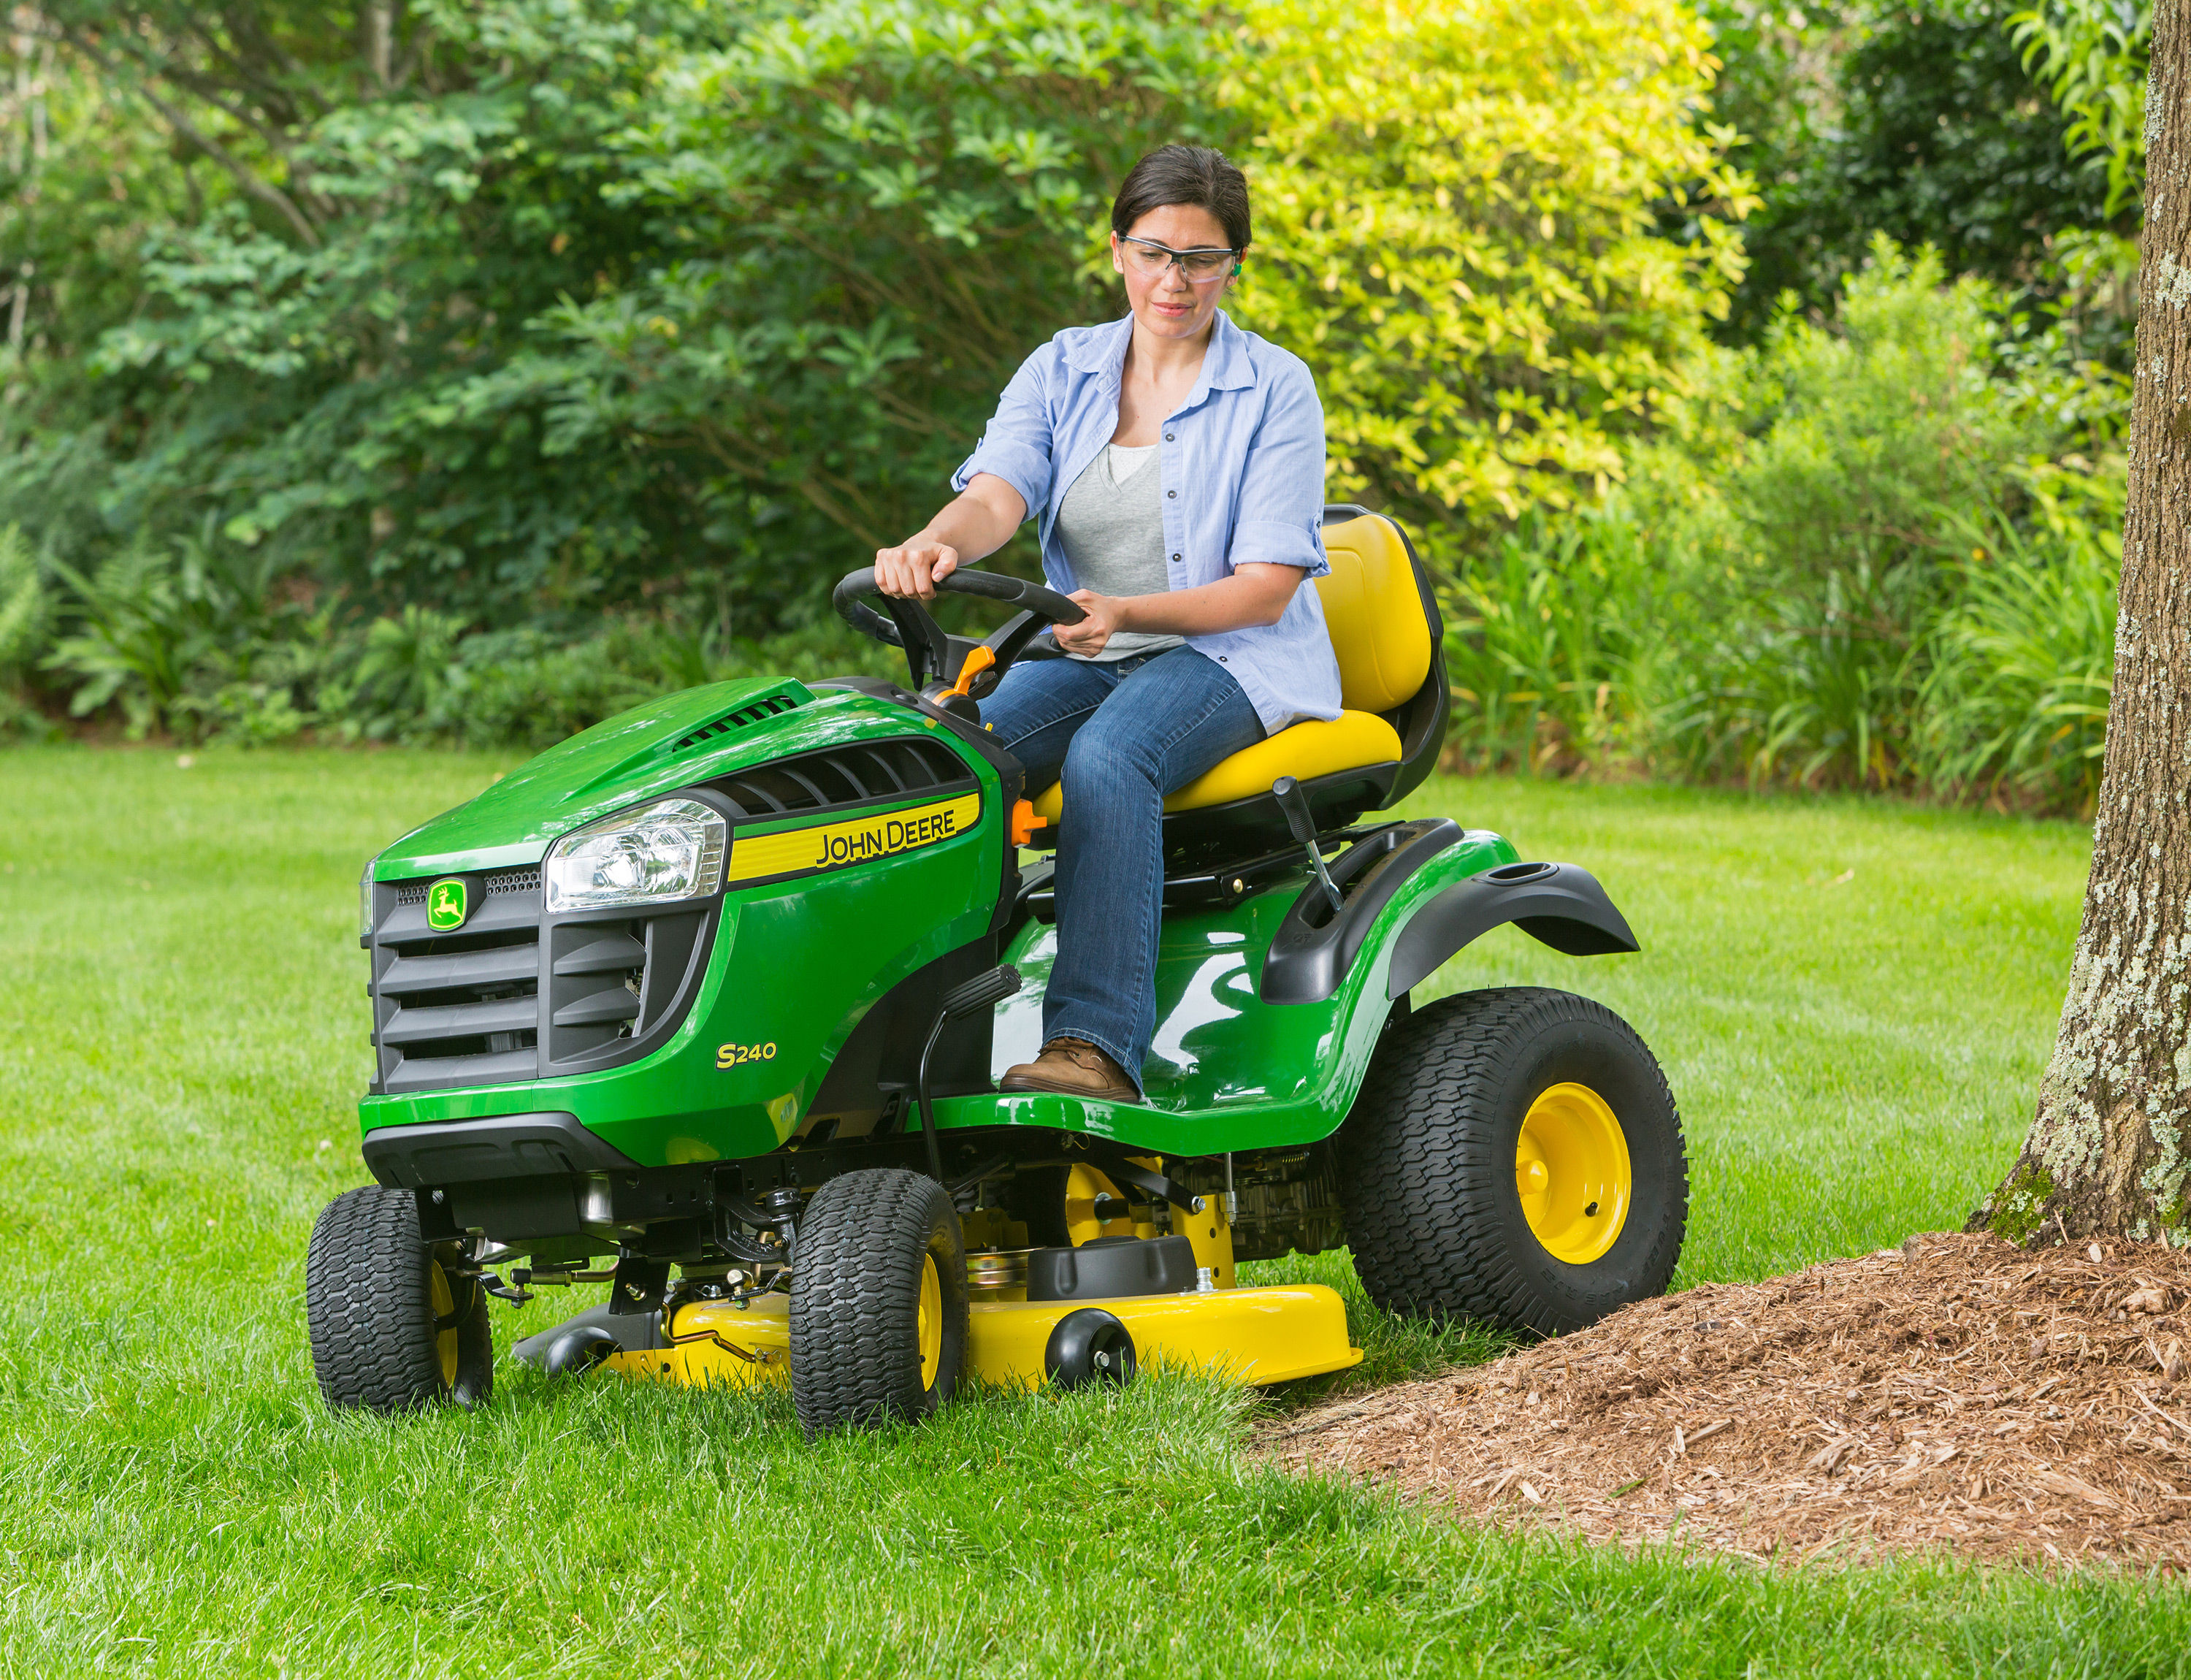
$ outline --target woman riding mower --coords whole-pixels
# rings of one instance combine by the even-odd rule
[[[953,477],[959,495],[918,533],[874,559],[882,592],[932,601],[936,580],[998,550],[1028,516],[1039,517],[1042,563],[1048,584],[1085,609],[1084,620],[1054,631],[1067,658],[1015,663],[980,708],[982,720],[1026,767],[1030,791],[1061,779],[1065,799],[1057,844],[1058,954],[1044,999],[1044,1046],[1037,1060],[1010,1069],[999,1088],[1137,1102],[1154,1022],[1164,797],[1233,754],[1295,721],[1339,716],[1341,681],[1317,593],[1301,584],[1329,570],[1320,537],[1325,454],[1322,410],[1311,373],[1300,359],[1236,326],[1221,307],[1251,239],[1248,185],[1238,168],[1209,148],[1167,145],[1135,163],[1113,205],[1111,252],[1131,306],[1124,320],[1062,331],[1022,365],[975,451]]]

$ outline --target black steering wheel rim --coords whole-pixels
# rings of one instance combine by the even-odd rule
[[[849,626],[874,640],[905,650],[916,688],[934,679],[949,680],[950,639],[918,598],[884,595],[887,617],[867,605],[862,597],[879,593],[872,566],[848,572],[833,589],[832,607]],[[979,570],[959,569],[935,581],[937,592],[970,595],[1019,607],[1016,618],[982,643],[995,657],[994,669],[999,675],[1036,635],[1052,625],[1078,624],[1087,617],[1084,609],[1066,596],[1039,584]]]

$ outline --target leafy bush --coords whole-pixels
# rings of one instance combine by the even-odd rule
[[[2109,214],[2136,204],[2143,195],[2147,137],[2145,109],[2154,20],[2152,0],[2044,0],[2010,20],[2026,65],[2046,83],[2068,121],[2065,145],[2071,156],[2104,161]]]
[[[1847,275],[1860,269],[1875,234],[1938,249],[1948,273],[1983,276],[2048,312],[2063,310],[2105,339],[2108,353],[2128,350],[2126,327],[2110,307],[2088,310],[2076,277],[2062,270],[2063,233],[2135,231],[2103,172],[2072,154],[2072,121],[2046,96],[2034,65],[2012,34],[2014,0],[1848,0],[1848,3],[1774,8],[1753,0],[1703,0],[1723,71],[1714,95],[1714,117],[1741,134],[1731,158],[1756,177],[1762,202],[1742,230],[1748,268],[1734,296],[1728,336],[1756,343],[1792,291],[1805,310],[1830,310]]]
[[[2029,486],[2034,515],[2022,527],[1996,518],[1991,530],[1977,530],[1970,561],[1961,567],[1956,598],[1935,622],[1926,650],[1928,667],[1917,698],[1915,774],[1927,787],[1950,796],[2016,797],[2046,809],[2089,813],[2097,795],[2114,665],[2114,624],[2126,479],[2113,462],[2107,471],[2054,471],[2036,475]]]
[[[1712,74],[1706,34],[1690,11],[1667,0],[1552,9],[1514,0],[1335,7],[1306,0],[1248,0],[1226,99],[1251,141],[1258,233],[1239,305],[1243,318],[1304,356],[1316,370],[1327,414],[1334,497],[1369,496],[1443,529],[1457,514],[1483,527],[1591,496],[1620,473],[1619,441],[1665,424],[1693,387],[1692,362],[1740,269],[1739,242],[1727,224],[1750,202],[1749,189],[1699,122]],[[1658,236],[1658,206],[1671,198],[1690,219],[1687,243]]]
[[[1210,116],[1199,103],[1206,32],[1154,8],[1106,0],[828,0],[756,21],[725,46],[667,61],[652,78],[648,122],[618,139],[617,196],[677,235],[629,285],[546,313],[539,349],[512,362],[502,382],[549,410],[543,447],[563,458],[645,446],[681,452],[711,543],[749,552],[748,566],[785,584],[786,519],[789,533],[827,530],[846,558],[896,540],[926,521],[1019,361],[1059,327],[1114,313],[1117,295],[1085,265],[1090,230],[1102,225],[1114,186],[1139,153],[1168,139],[1198,137]],[[811,599],[834,574],[810,567],[794,577]]]
[[[144,538],[117,550],[88,576],[63,561],[52,561],[55,572],[76,591],[65,609],[71,625],[55,642],[43,666],[75,680],[69,710],[78,717],[117,703],[133,739],[161,732],[189,739],[208,734],[257,741],[293,736],[310,718],[299,702],[316,674],[329,620],[309,611],[305,597],[282,587],[270,555],[219,541],[209,534],[162,544]]]
[[[1932,250],[1908,255],[1881,238],[1866,268],[1852,276],[1830,327],[1798,316],[1782,319],[1754,358],[1739,396],[1752,441],[1732,461],[1728,496],[1743,509],[1749,535],[1765,548],[1772,569],[1794,578],[1827,577],[1866,567],[1884,570],[1962,545],[1927,517],[1927,510],[1963,508],[2003,493],[2003,468],[2047,453],[2061,435],[2056,416],[2000,378],[2000,299],[1995,289],[1969,276],[1949,283]]]
[[[927,516],[1016,362],[1041,337],[1112,306],[1084,271],[1090,228],[1123,168],[1148,144],[1203,132],[1207,31],[1129,0],[834,0],[754,9],[518,0],[395,8],[379,56],[339,19],[247,3],[214,13],[157,1],[61,8],[52,117],[71,124],[37,185],[106,227],[113,175],[93,124],[119,122],[133,139],[114,157],[145,179],[101,259],[69,243],[68,227],[0,211],[0,275],[44,251],[68,275],[131,252],[99,313],[37,288],[26,330],[43,349],[0,418],[0,504],[87,573],[122,531],[165,540],[203,524],[376,611],[416,606],[492,628],[731,598],[745,631],[765,636],[815,622],[838,572]],[[228,134],[217,166],[191,135]]]
[[[48,633],[50,603],[41,570],[18,526],[0,526],[0,740],[19,735],[40,735],[45,732],[43,716],[26,699],[20,686],[21,674],[43,651]]]
[[[1476,769],[1513,766],[1536,771],[1641,761],[1653,748],[1651,706],[1658,693],[1659,625],[1668,618],[1693,615],[1693,605],[1668,595],[1669,577],[1639,526],[1618,506],[1589,505],[1562,521],[1533,513],[1497,543],[1490,559],[1465,569],[1442,594],[1454,711],[1449,739],[1454,760]]]
[[[0,526],[0,677],[17,672],[43,650],[51,607],[40,569],[18,525]]]
[[[1463,763],[1608,773],[1632,769],[1765,782],[1865,785],[2070,811],[2089,808],[2097,778],[2112,664],[2112,622],[2123,491],[2120,457],[2090,459],[2069,447],[2091,440],[2079,390],[2091,372],[2036,361],[2010,336],[2000,293],[1978,281],[1944,284],[1935,257],[1881,245],[1830,325],[1785,318],[1761,348],[1722,363],[1719,401],[1751,428],[1700,456],[1663,445],[1631,452],[1628,482],[1599,508],[1531,521],[1460,575],[1448,593],[1449,656],[1456,683],[1455,752]]]

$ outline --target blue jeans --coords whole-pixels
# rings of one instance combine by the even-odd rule
[[[1265,735],[1254,705],[1223,665],[1188,646],[1108,663],[1058,659],[1015,664],[980,709],[993,735],[1026,766],[1029,796],[1060,779],[1065,788],[1056,876],[1059,948],[1044,1002],[1044,1039],[1069,1035],[1096,1045],[1118,1062],[1137,1085],[1155,1026],[1154,985],[1164,872],[1161,823],[1164,797]]]

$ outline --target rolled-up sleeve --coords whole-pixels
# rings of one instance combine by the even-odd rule
[[[975,448],[951,478],[953,490],[963,492],[976,474],[987,473],[1011,485],[1022,497],[1027,519],[1038,517],[1047,504],[1052,472],[1052,426],[1047,390],[1050,365],[1058,357],[1055,345],[1046,344],[1024,362],[1006,386],[995,413]]]
[[[1323,415],[1312,377],[1304,364],[1290,359],[1273,384],[1271,397],[1250,441],[1238,504],[1243,513],[1234,527],[1226,561],[1231,568],[1251,562],[1300,566],[1312,578],[1329,573],[1321,538],[1325,458]]]

